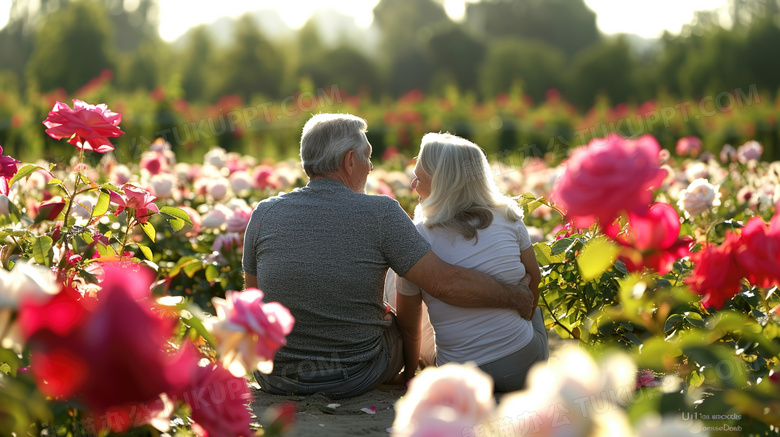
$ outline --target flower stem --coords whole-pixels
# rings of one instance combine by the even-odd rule
[[[127,241],[129,235],[134,225],[134,222],[129,214],[126,214],[127,224],[127,228],[124,236],[122,242],[121,249],[120,247],[119,259],[121,260],[124,254]]]

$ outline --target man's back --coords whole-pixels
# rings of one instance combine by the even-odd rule
[[[411,221],[394,200],[384,196],[371,196],[356,193],[337,181],[330,179],[314,179],[304,188],[261,202],[254,211],[248,227],[245,241],[244,270],[257,276],[258,287],[265,292],[265,301],[277,301],[289,308],[296,320],[295,328],[287,338],[287,346],[277,351],[274,374],[288,375],[368,361],[378,353],[380,336],[389,323],[383,317],[385,308],[382,300],[384,277],[389,265],[402,275],[429,250],[429,246],[416,231]]]

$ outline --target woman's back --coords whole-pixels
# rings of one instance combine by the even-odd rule
[[[423,292],[423,299],[428,306],[429,317],[436,332],[437,364],[442,365],[448,362],[463,362],[474,361],[479,365],[493,361],[521,349],[530,341],[533,335],[530,321],[523,319],[515,310],[490,308],[468,308],[451,306]],[[531,246],[530,238],[522,221],[511,222],[495,211],[491,225],[478,231],[478,238],[467,240],[456,231],[438,226],[430,229],[418,223],[418,230],[431,244],[433,252],[446,262],[486,273],[503,282],[517,283],[525,276],[526,271],[520,257],[520,251]]]

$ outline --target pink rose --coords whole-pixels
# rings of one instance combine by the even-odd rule
[[[687,156],[696,157],[700,153],[702,148],[702,144],[701,140],[697,137],[693,136],[687,136],[679,139],[676,146],[676,153],[680,156]]]
[[[244,233],[251,218],[253,210],[249,208],[245,208],[239,207],[234,210],[232,214],[227,220],[227,231],[230,232]]]
[[[254,186],[259,189],[262,190],[270,188],[271,189],[278,188],[279,186],[278,178],[275,174],[275,170],[273,167],[266,165],[260,165],[255,169],[254,176]]]
[[[748,141],[737,149],[736,154],[738,160],[743,163],[746,163],[750,161],[757,161],[760,159],[763,152],[763,148],[761,144],[756,141]]]
[[[736,150],[731,144],[725,144],[721,150],[719,156],[721,162],[726,163],[734,159],[736,155]]]
[[[638,376],[636,385],[634,389],[638,389],[640,387],[651,387],[660,386],[661,382],[656,380],[652,370],[642,370]]]
[[[148,191],[131,184],[126,184],[121,187],[123,194],[111,191],[111,202],[117,204],[118,208],[115,214],[119,215],[125,208],[134,210],[136,219],[141,223],[147,223],[149,216],[153,213],[158,213],[159,209],[154,203],[155,197]]]
[[[115,149],[107,137],[117,137],[125,133],[117,127],[121,121],[121,114],[110,111],[105,104],[91,105],[79,100],[73,99],[73,110],[66,104],[57,101],[47,119],[42,123],[47,127],[46,133],[53,138],[57,139],[68,138],[68,142],[80,149],[104,153]]]
[[[551,197],[562,206],[577,227],[586,228],[598,220],[602,226],[608,225],[623,211],[641,211],[647,209],[652,200],[652,189],[660,186],[667,173],[659,167],[659,156],[660,146],[652,136],[646,135],[635,140],[627,139],[615,134],[610,134],[605,138],[592,140],[587,147],[576,148],[565,164],[564,172],[556,182]]]
[[[0,176],[10,179],[16,174],[17,170],[17,166],[21,161],[15,159],[9,156],[2,156],[3,152],[2,146],[0,146]]]
[[[393,426],[393,436],[407,436],[416,435],[424,430],[434,433],[424,435],[442,435],[443,430],[457,428],[462,430],[466,427],[478,425],[490,415],[495,405],[493,398],[493,381],[489,376],[474,366],[449,363],[440,367],[428,367],[411,380],[407,394],[396,403],[396,416]]]
[[[249,427],[252,420],[248,404],[252,401],[252,396],[244,378],[234,376],[220,365],[210,364],[205,367],[198,367],[194,369],[193,381],[190,390],[184,392],[184,398],[191,408],[193,420],[202,433],[195,429],[197,435],[201,435],[205,437],[225,437],[248,436],[254,435]]]
[[[236,249],[242,246],[243,241],[238,233],[230,232],[226,234],[221,234],[217,236],[211,248],[212,251],[223,252],[231,251]]]
[[[277,350],[286,344],[286,337],[291,331],[294,324],[294,319],[287,308],[276,302],[264,303],[262,290],[250,288],[242,292],[228,291],[225,299],[217,298],[212,299],[217,315],[218,321],[212,324],[210,329],[217,341],[217,349],[224,365],[235,375],[239,376],[255,370],[269,370],[265,366],[270,364]]]
[[[140,164],[140,168],[144,169],[153,175],[159,174],[164,171],[168,168],[168,160],[160,150],[159,152],[149,152],[144,154],[141,158]]]

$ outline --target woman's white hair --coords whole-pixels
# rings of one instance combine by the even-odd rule
[[[368,142],[365,136],[367,125],[365,119],[349,114],[316,114],[303,127],[300,145],[300,155],[304,171],[310,178],[314,176],[325,176],[338,170],[344,157],[350,150],[354,150],[361,159],[368,160]]]
[[[522,219],[522,213],[518,208],[516,202],[502,193],[498,188],[493,178],[490,166],[482,149],[470,141],[452,134],[428,133],[422,139],[418,162],[421,170],[431,177],[431,193],[418,207],[415,212],[415,221],[420,221],[428,228],[440,226],[454,230],[468,239],[477,237],[477,229],[485,229],[492,223],[494,211],[499,213],[512,223]]]

